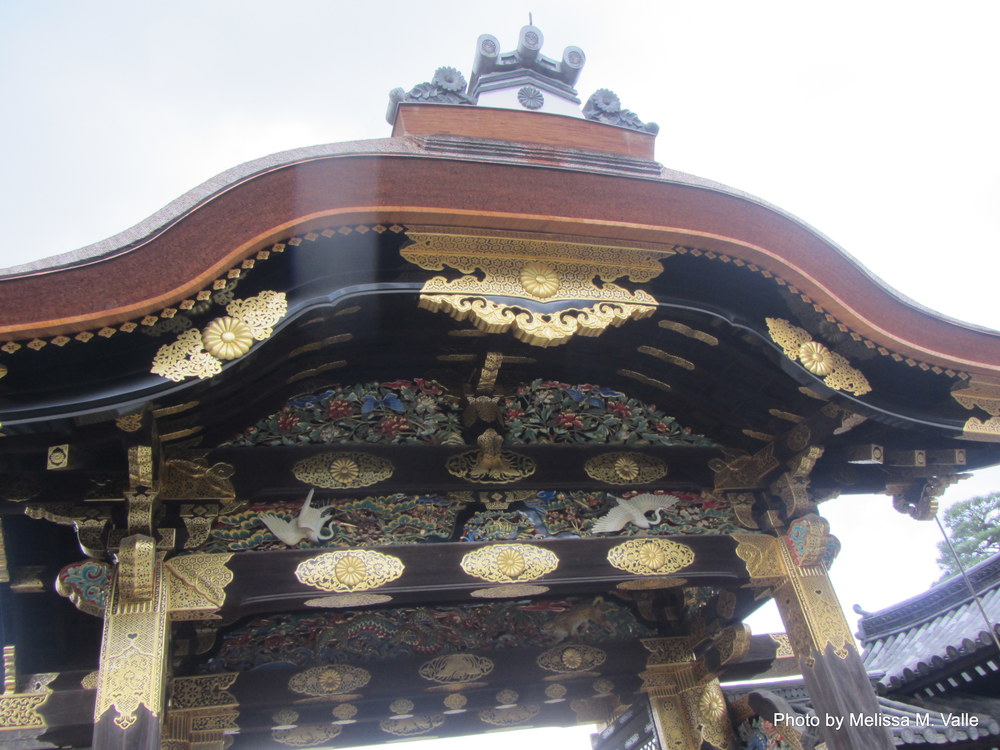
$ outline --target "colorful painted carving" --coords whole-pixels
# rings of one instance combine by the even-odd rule
[[[433,496],[396,494],[335,501],[330,504],[331,512],[325,515],[323,532],[315,542],[304,536],[297,544],[296,548],[351,547],[416,543],[432,540],[447,540],[452,534],[459,506],[439,497]],[[216,520],[207,543],[198,552],[282,549],[287,548],[264,523],[263,516],[271,515],[285,522],[292,523],[301,512],[302,502],[284,502],[273,504],[256,504],[238,513],[220,515]]]
[[[111,566],[104,562],[88,559],[64,567],[57,576],[56,587],[57,592],[71,601],[80,610],[98,617],[104,617],[111,579]]]
[[[792,750],[793,746],[784,740],[779,730],[770,722],[758,717],[753,717],[739,726],[738,734],[743,746],[749,750]]]
[[[524,502],[524,508],[519,510],[477,512],[467,521],[461,536],[467,541],[518,540],[554,537],[589,537],[600,530],[594,528],[622,503],[637,497],[637,493],[576,492],[543,492]],[[655,503],[658,523],[644,530],[630,520],[614,533],[618,535],[633,535],[642,530],[651,535],[681,535],[730,534],[746,531],[739,526],[733,506],[694,493],[675,492],[671,493],[643,493],[643,498],[662,498],[662,502]]]
[[[289,400],[282,410],[263,419],[226,444],[230,446],[263,446],[358,443],[414,443],[463,445],[460,422],[461,409],[457,399],[447,396],[438,383],[417,378],[383,383],[366,383],[328,389],[319,393],[297,396]]]
[[[529,384],[518,387],[514,394],[501,400],[500,404],[505,426],[507,444],[558,443],[595,443],[673,446],[678,445],[711,447],[716,444],[704,436],[695,434],[678,424],[675,419],[652,406],[614,390],[593,385],[574,385],[553,381],[535,380]]]
[[[332,663],[360,662],[399,657],[462,654],[470,651],[526,647],[552,647],[570,639],[594,643],[649,637],[654,632],[639,622],[626,606],[599,598],[593,600],[567,599],[544,602],[508,601],[449,607],[411,607],[376,611],[340,610],[278,614],[255,617],[223,636],[218,654],[207,662],[206,672],[230,672],[275,663],[289,663],[305,668]]]

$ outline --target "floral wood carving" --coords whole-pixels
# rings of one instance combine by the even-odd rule
[[[464,445],[460,420],[461,410],[457,400],[446,395],[444,389],[436,382],[416,378],[412,380],[364,383],[336,387],[318,393],[301,395],[290,399],[282,410],[261,420],[224,445],[235,446],[364,443],[418,443]]]
[[[846,391],[859,397],[872,391],[871,387],[863,373],[851,366],[848,360],[841,355],[831,351],[822,344],[814,341],[806,330],[793,325],[787,320],[776,318],[766,318],[769,333],[773,341],[781,347],[787,357],[793,361],[797,360],[812,374],[822,378],[824,383],[832,389]]]
[[[254,340],[263,341],[273,334],[273,326],[287,314],[287,300],[284,292],[264,291],[254,297],[232,301],[227,307],[228,316],[219,317],[210,322],[203,331],[192,329],[182,332],[173,343],[161,346],[154,358],[151,373],[179,383],[189,377],[208,378],[221,372],[223,361],[238,358],[248,352]]]
[[[716,443],[705,437],[694,433],[657,408],[612,389],[590,384],[572,384],[538,379],[516,388],[514,393],[499,402],[508,444],[563,443],[594,443],[673,446],[678,445],[713,447]],[[628,468],[623,466],[622,471],[629,473]]]
[[[479,236],[413,231],[407,233],[413,243],[399,252],[407,260],[427,270],[443,270],[448,266],[468,275],[452,280],[437,275],[423,284],[419,306],[432,311],[444,311],[458,320],[469,320],[480,329],[492,333],[511,331],[519,339],[537,347],[564,344],[575,334],[595,336],[630,319],[648,317],[655,309],[655,298],[641,290],[631,292],[612,282],[624,277],[636,282],[647,282],[662,272],[660,259],[672,255],[675,251],[649,247],[631,248],[532,239],[527,235]],[[537,307],[496,301],[493,297],[518,298],[532,302],[559,303],[549,312],[540,312]],[[594,282],[597,277],[603,282],[599,288]],[[578,307],[581,301],[594,304]],[[472,274],[482,272],[482,280]]]

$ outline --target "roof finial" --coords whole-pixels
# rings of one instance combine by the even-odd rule
[[[532,14],[533,13],[529,12],[529,25],[533,26]]]

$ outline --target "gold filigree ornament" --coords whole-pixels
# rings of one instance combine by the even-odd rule
[[[263,341],[272,335],[274,326],[287,312],[287,300],[284,292],[264,291],[254,297],[234,301],[227,306],[228,315],[214,319],[201,331],[193,329],[182,332],[174,342],[161,346],[154,358],[151,372],[177,383],[191,377],[208,378],[221,372],[223,361],[239,358],[248,352],[254,341]]]
[[[776,318],[765,318],[771,339],[779,345],[789,359],[800,362],[810,373],[823,378],[823,383],[832,389],[849,392],[860,397],[872,391],[871,387],[864,374],[852,366],[846,358],[828,349],[820,343],[813,341],[808,331],[793,325],[787,320]]]
[[[232,557],[232,553],[214,553],[183,555],[166,560],[165,566],[170,576],[169,607],[172,620],[186,620],[219,619],[218,611],[225,603],[225,588],[234,580],[234,573],[226,566]]]
[[[469,575],[493,583],[515,583],[536,580],[554,571],[559,563],[558,557],[551,551],[543,548],[525,544],[493,544],[470,552],[463,556],[461,563],[462,570]]]
[[[446,469],[452,475],[472,482],[504,484],[518,481],[535,473],[536,467],[534,460],[527,456],[510,451],[501,450],[502,437],[491,427],[476,439],[480,450],[466,452],[450,457],[446,462]]]
[[[423,679],[440,684],[449,685],[458,685],[475,681],[491,673],[495,665],[489,658],[472,654],[450,654],[433,658],[420,666],[418,673]]]
[[[386,459],[362,452],[339,452],[319,454],[299,461],[293,466],[293,474],[298,480],[316,487],[333,489],[356,488],[366,487],[390,478],[394,470],[392,463]]]
[[[339,550],[322,554],[301,563],[297,566],[295,574],[301,583],[326,591],[348,593],[376,588],[399,578],[404,573],[404,565],[399,558],[370,550]]]
[[[271,736],[275,742],[291,747],[316,747],[327,744],[331,740],[337,737],[342,732],[342,727],[331,724],[317,724],[304,725],[288,728],[272,729]]]
[[[632,292],[612,282],[624,277],[636,282],[646,282],[662,273],[661,259],[674,254],[674,249],[636,243],[635,247],[620,247],[554,240],[540,240],[523,232],[500,236],[457,235],[430,228],[407,232],[413,243],[400,251],[403,258],[428,270],[443,270],[448,266],[468,275],[452,280],[437,275],[423,284],[419,306],[432,311],[444,311],[458,320],[469,320],[480,329],[492,333],[511,331],[519,339],[537,347],[564,344],[574,335],[598,336],[610,326],[651,315],[657,306],[654,297],[641,290]],[[509,303],[510,297],[553,305],[544,311]]]
[[[392,597],[387,595],[357,593],[359,594],[335,594],[325,597],[310,599],[304,602],[305,606],[320,608],[354,608],[382,604],[391,601]]]
[[[584,465],[584,470],[590,478],[610,484],[619,485],[644,484],[658,480],[667,474],[667,464],[658,458],[637,452],[616,452],[599,455],[587,460]]]
[[[508,584],[478,589],[470,592],[470,596],[475,598],[492,599],[525,598],[544,594],[549,591],[549,587],[527,584]]]
[[[606,653],[601,649],[582,644],[569,644],[555,647],[544,652],[537,657],[536,664],[542,669],[560,674],[587,672],[604,663],[607,657]]]
[[[446,721],[442,714],[420,714],[403,717],[392,717],[382,720],[379,725],[381,730],[388,734],[401,737],[410,737],[425,734],[441,726]]]
[[[608,561],[613,567],[638,575],[664,575],[676,572],[690,566],[695,560],[695,553],[689,546],[668,540],[647,538],[630,540],[617,545],[609,550],[607,556]]]
[[[371,679],[371,675],[367,670],[349,665],[338,664],[315,667],[296,674],[291,677],[287,687],[294,692],[313,697],[320,697],[349,694],[368,684]]]
[[[513,726],[523,723],[537,716],[542,709],[538,704],[532,703],[530,704],[519,704],[508,707],[493,708],[480,711],[478,715],[481,721],[487,724],[500,727]]]

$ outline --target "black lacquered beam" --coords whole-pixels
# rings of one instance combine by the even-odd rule
[[[524,594],[576,595],[610,589],[624,583],[623,588],[647,586],[649,580],[669,577],[695,585],[730,587],[741,585],[749,580],[744,561],[736,554],[737,541],[731,536],[613,537],[538,540],[527,543],[449,543],[382,547],[363,550],[294,550],[238,553],[225,563],[234,578],[226,587],[221,615],[230,616],[294,609],[320,597],[362,593],[382,597],[394,604],[465,602],[509,596],[503,587],[513,585],[544,587]]]

